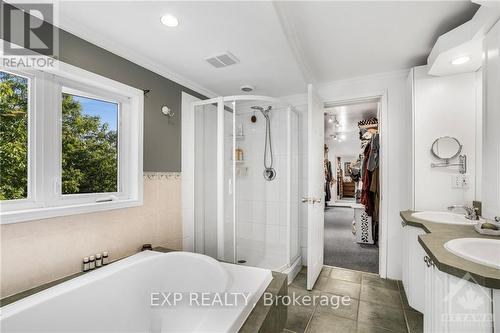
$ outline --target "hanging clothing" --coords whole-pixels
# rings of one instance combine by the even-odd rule
[[[361,142],[361,147],[363,150],[361,174],[362,183],[360,197],[360,203],[364,205],[366,214],[371,218],[371,229],[374,241],[377,241],[378,235],[379,213],[380,196],[379,171],[379,159],[380,141],[378,131],[378,121],[376,117],[358,122],[358,127],[360,128],[359,135]]]
[[[374,208],[372,218],[372,233],[375,241],[379,240],[378,239],[379,212],[380,198],[380,186],[379,169],[377,166],[372,173],[372,177],[370,187],[370,192],[372,193],[372,197],[374,201]]]
[[[325,203],[331,200],[331,189],[330,184],[331,184],[333,180],[333,176],[332,172],[331,163],[328,159],[325,159],[324,162],[325,185]]]
[[[351,177],[351,178],[354,182],[358,182],[360,180],[361,176],[361,171],[360,173],[361,165],[359,157],[356,161],[350,163]]]
[[[364,153],[363,166],[362,171],[363,169],[363,178],[362,182],[363,184],[361,194],[361,204],[365,205],[365,210],[368,216],[372,216],[374,209],[374,199],[373,194],[370,190],[371,183],[372,177],[372,172],[368,170],[368,160],[371,148],[369,143],[365,148]]]
[[[380,146],[379,139],[379,135],[380,134],[376,133],[372,136],[371,140],[370,145],[371,148],[368,160],[368,164],[367,168],[369,171],[373,171],[378,167],[379,163],[379,150]]]

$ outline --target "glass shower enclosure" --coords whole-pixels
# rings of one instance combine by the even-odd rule
[[[300,259],[299,232],[299,164],[298,113],[289,105],[277,99],[263,96],[229,96],[194,102],[191,109],[194,129],[193,197],[194,203],[194,251],[223,261],[281,271],[285,271]]]

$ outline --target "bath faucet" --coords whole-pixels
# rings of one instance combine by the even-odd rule
[[[479,220],[479,217],[477,213],[477,209],[474,207],[469,206],[465,205],[452,205],[448,207],[448,210],[452,211],[452,210],[460,208],[464,210],[466,212],[465,217],[466,218],[470,220]]]

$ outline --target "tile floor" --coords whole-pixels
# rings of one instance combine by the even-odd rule
[[[392,333],[407,332],[414,333],[423,332],[423,316],[409,307],[400,281],[381,279],[378,275],[333,267],[325,266],[312,291],[307,291],[305,287],[306,279],[305,269],[302,270],[288,287],[289,295],[295,292],[298,295],[326,295],[351,296],[352,300],[350,306],[340,306],[337,310],[329,306],[315,305],[288,305],[288,319],[284,333],[334,333],[338,332],[343,333]]]

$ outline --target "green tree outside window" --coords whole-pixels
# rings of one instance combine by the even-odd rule
[[[62,94],[62,194],[118,192],[118,135],[116,123],[112,129],[109,123],[103,120],[101,115],[91,114],[86,113],[82,105],[82,97]],[[0,71],[0,200],[22,199],[27,197],[28,187],[28,79]],[[118,112],[118,106],[116,105],[115,118]]]

